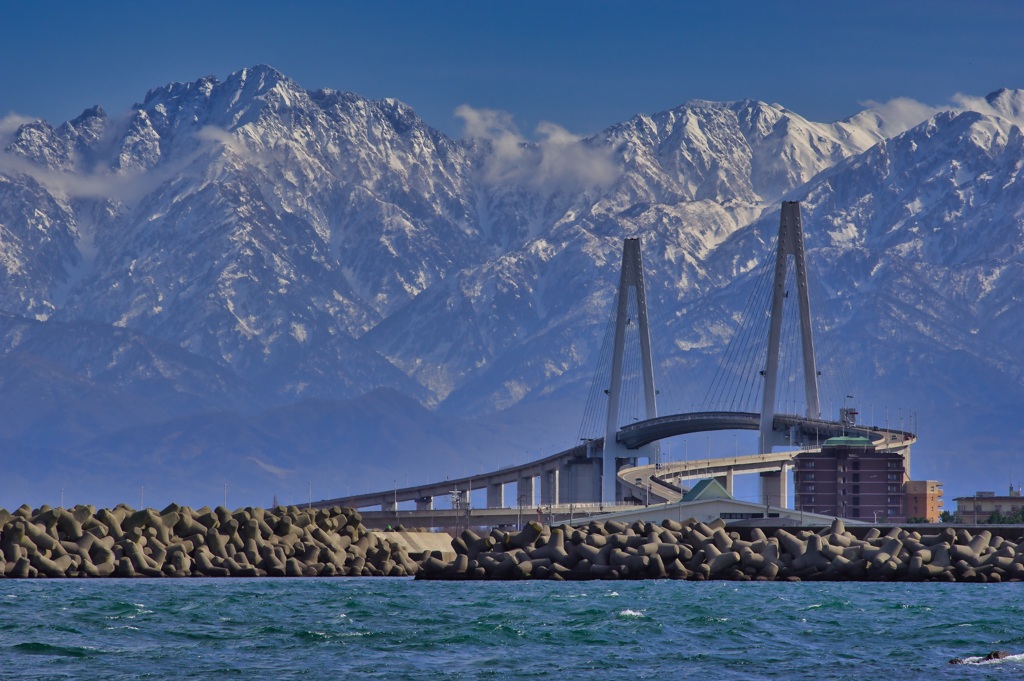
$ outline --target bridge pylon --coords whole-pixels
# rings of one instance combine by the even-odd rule
[[[816,368],[804,245],[799,202],[789,201],[782,204],[777,245],[777,254],[772,295],[768,349],[759,431],[760,452],[770,452],[775,439],[773,433],[780,351],[783,302],[788,296],[785,286],[789,257],[794,261],[796,284],[796,297],[798,302],[807,418],[820,418],[820,411]]]
[[[610,385],[603,451],[601,497],[602,503],[614,503],[621,498],[617,482],[617,474],[620,460],[632,460],[638,455],[637,451],[630,451],[615,440],[618,433],[623,376],[623,359],[627,327],[635,323],[629,315],[628,306],[630,291],[634,294],[636,302],[636,324],[639,336],[645,419],[656,418],[657,410],[649,326],[640,243],[639,238],[625,238],[624,244],[620,280],[617,299]],[[647,453],[653,462],[658,460],[661,451],[656,443],[652,443]]]

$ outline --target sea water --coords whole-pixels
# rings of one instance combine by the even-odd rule
[[[978,665],[949,665],[949,658],[981,655],[997,649],[1024,654],[1024,584],[633,582],[433,582],[378,578],[278,579],[0,580],[0,679],[264,678],[269,679],[675,679],[949,679],[1024,678],[1024,656]]]

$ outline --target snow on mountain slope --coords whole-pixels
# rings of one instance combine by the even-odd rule
[[[157,87],[125,115],[107,116],[98,106],[59,126],[30,121],[5,135],[0,160],[0,308],[16,319],[4,323],[1,378],[20,393],[52,384],[50,406],[24,415],[32,423],[56,423],[53,440],[25,438],[20,447],[58,457],[82,454],[74,444],[138,427],[132,442],[157,442],[153,421],[233,413],[245,421],[253,411],[316,398],[346,400],[377,388],[394,390],[452,416],[481,418],[500,430],[500,413],[555,399],[562,406],[584,400],[607,322],[625,235],[642,238],[656,352],[663,362],[708,375],[745,299],[744,285],[765,257],[781,199],[803,199],[809,247],[820,265],[852,366],[866,363],[888,391],[913,352],[957,364],[949,376],[995,375],[1014,396],[1023,375],[1015,341],[1021,327],[1021,91],[1003,90],[984,99],[961,97],[956,109],[939,112],[903,101],[876,106],[841,122],[813,123],[775,103],[690,101],[670,111],[640,115],[584,140],[548,124],[529,142],[500,113],[461,108],[469,140],[449,140],[396,100],[369,101],[349,92],[303,89],[270,67],[258,66],[228,75]],[[267,444],[263,470],[293,469],[267,432],[243,426],[254,448]],[[326,453],[339,433],[313,425],[310,437]],[[940,376],[922,376],[934,394],[956,392]],[[573,408],[544,415],[575,431]],[[362,445],[379,460],[385,453],[365,437]],[[124,406],[90,412],[93,401]],[[406,427],[429,430],[419,418]],[[14,443],[24,434],[0,432]]]
[[[961,447],[972,446],[986,453],[993,465],[1009,464],[1017,453],[1014,444],[1024,432],[1012,414],[1024,404],[1024,363],[1017,338],[1024,325],[1024,251],[1024,135],[1019,125],[1000,113],[942,112],[925,122],[827,170],[788,197],[801,200],[808,261],[824,292],[815,309],[828,326],[833,348],[819,339],[819,361],[837,362],[850,380],[849,387],[864,415],[867,401],[874,405],[875,422],[880,424],[883,405],[891,406],[891,424],[897,421],[897,405],[923,413],[930,449],[939,455],[922,463],[926,475],[950,474]],[[707,269],[723,288],[689,309],[673,330],[689,347],[726,343],[734,327],[723,323],[736,309],[736,303],[750,288],[750,278],[735,267],[744,256],[762,258],[779,222],[777,208],[737,233],[707,260]],[[709,343],[704,333],[711,328],[723,331]],[[968,444],[973,436],[983,437],[985,444]]]
[[[852,123],[812,124],[783,108],[750,101],[726,104],[697,101],[654,116],[642,115],[602,133],[587,144],[609,148],[623,172],[587,204],[569,205],[543,236],[457,275],[456,280],[427,291],[372,330],[365,340],[434,391],[457,414],[504,408],[530,394],[546,394],[565,381],[588,380],[602,336],[608,307],[616,284],[623,235],[644,238],[649,296],[657,315],[666,315],[709,284],[703,261],[731,234],[784,194],[837,161],[859,152],[878,139],[870,128],[854,136]]]

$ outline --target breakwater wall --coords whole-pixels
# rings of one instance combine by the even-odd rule
[[[0,576],[15,578],[53,577],[324,576],[405,576],[417,573],[419,565],[402,546],[365,530],[359,513],[350,508],[310,509],[280,506],[270,510],[251,508],[230,511],[224,507],[193,509],[172,504],[163,510],[136,510],[124,505],[98,511],[90,505],[66,509],[21,507],[12,513],[0,508]]]
[[[570,580],[613,579],[764,580],[1000,582],[1024,580],[1024,547],[984,529],[973,534],[965,529],[944,528],[930,534],[893,527],[885,534],[873,527],[857,537],[839,519],[820,531],[775,529],[770,535],[755,527],[744,533],[746,538],[726,530],[723,520],[708,524],[692,520],[682,523],[666,519],[659,525],[647,523],[592,522],[584,527],[559,526],[549,527],[532,522],[517,534],[495,530],[483,537],[467,530],[452,542],[457,554],[455,561],[445,562],[434,556],[426,557],[416,578],[447,580],[470,579],[537,579]]]

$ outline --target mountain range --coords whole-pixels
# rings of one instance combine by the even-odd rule
[[[270,66],[255,66],[228,75],[157,87],[127,112],[111,116],[97,106],[56,127],[42,120],[0,128],[0,438],[6,470],[0,484],[0,506],[55,504],[62,489],[68,503],[218,503],[227,485],[233,505],[264,505],[464,475],[552,453],[576,442],[611,310],[624,236],[642,238],[655,350],[666,410],[698,405],[731,339],[777,229],[780,201],[799,199],[824,335],[819,360],[837,375],[827,414],[850,394],[866,419],[919,425],[913,477],[944,480],[949,498],[1013,483],[1024,432],[1024,361],[1018,336],[1024,327],[1024,90],[1002,90],[937,110],[893,101],[831,124],[810,121],[776,103],[689,101],[669,111],[640,115],[584,138],[547,123],[528,141],[504,113],[460,107],[466,138],[449,139],[397,99],[370,100],[349,92],[304,89]]]

